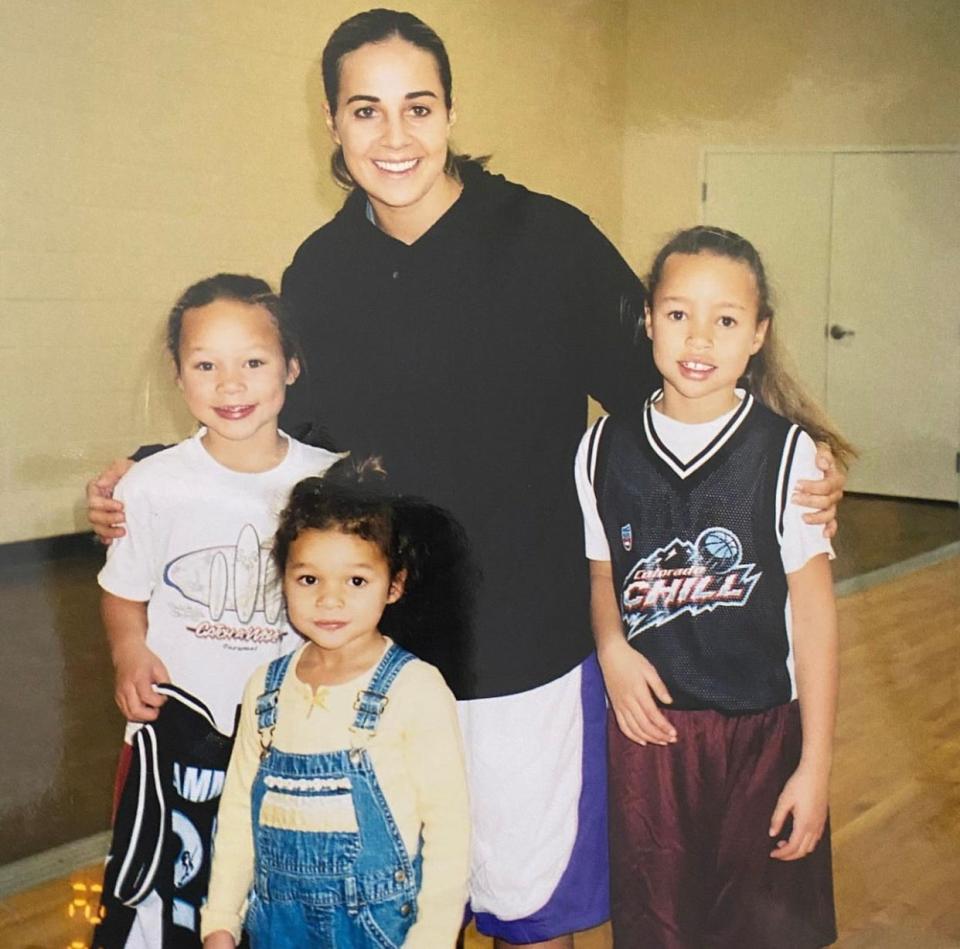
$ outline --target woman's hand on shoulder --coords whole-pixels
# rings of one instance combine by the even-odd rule
[[[825,525],[823,534],[827,539],[834,537],[838,531],[837,507],[843,495],[843,491],[846,481],[846,474],[837,468],[834,456],[828,445],[821,443],[817,444],[816,465],[824,474],[822,480],[816,481],[802,480],[797,483],[797,489],[792,498],[792,502],[801,506],[816,509],[803,515],[805,523]]]
[[[623,639],[606,646],[597,653],[608,695],[620,730],[630,739],[642,745],[649,744],[666,745],[677,741],[676,731],[655,700],[670,705],[672,698],[653,665]]]
[[[108,544],[114,539],[124,536],[124,508],[123,503],[113,498],[113,492],[122,476],[133,467],[134,462],[126,458],[114,460],[109,467],[86,484],[87,518],[94,532],[103,544]]]

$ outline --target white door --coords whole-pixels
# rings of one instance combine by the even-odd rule
[[[708,153],[706,160],[705,221],[740,231],[759,247],[777,297],[777,320],[800,377],[862,453],[847,484],[850,491],[951,500],[958,500],[957,451],[960,444],[960,152],[804,152],[800,153]]]
[[[883,494],[957,500],[956,462],[960,431],[960,154],[924,153],[836,154],[834,171],[827,376],[827,410],[858,445],[860,456],[850,475],[849,489]]]
[[[829,303],[830,232],[833,161],[832,153],[711,153],[707,155],[704,221],[736,231],[749,239],[760,251],[773,295],[775,330],[795,367],[800,380],[815,398],[826,404],[827,354],[823,339]]]

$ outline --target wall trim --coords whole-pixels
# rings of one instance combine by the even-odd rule
[[[38,565],[52,561],[81,556],[88,556],[100,547],[92,532],[84,532],[59,535],[43,538],[0,543],[0,569],[14,566],[31,565]]]

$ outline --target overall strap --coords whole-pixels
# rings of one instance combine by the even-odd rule
[[[261,747],[261,756],[265,755],[272,743],[273,732],[275,728],[277,719],[277,707],[280,687],[284,679],[294,655],[293,652],[273,660],[268,667],[265,679],[264,690],[257,698],[256,703],[257,726],[259,731]]]
[[[371,733],[375,732],[381,716],[388,702],[388,692],[396,677],[404,666],[415,657],[409,652],[394,643],[388,648],[373,674],[366,688],[358,692],[353,706],[357,713],[353,723],[353,729],[365,730]]]

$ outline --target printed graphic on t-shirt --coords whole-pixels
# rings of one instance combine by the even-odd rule
[[[627,573],[621,596],[621,610],[628,640],[649,628],[662,626],[684,613],[695,615],[722,607],[740,607],[746,604],[762,572],[757,572],[755,563],[742,563],[742,545],[736,534],[726,528],[715,526],[703,530],[693,542],[677,538],[642,559]]]
[[[165,565],[163,575],[164,583],[182,596],[185,628],[199,639],[227,640],[230,648],[255,648],[258,644],[279,642],[284,637],[282,589],[270,551],[270,544],[262,542],[254,525],[246,524],[240,531],[234,544],[205,548],[180,555]],[[264,617],[260,624],[253,622],[256,613]]]

